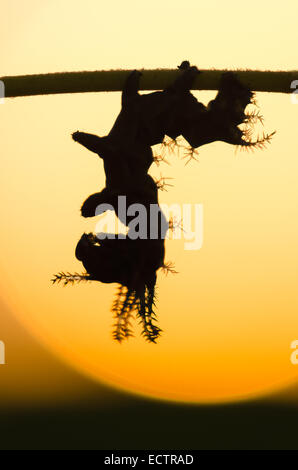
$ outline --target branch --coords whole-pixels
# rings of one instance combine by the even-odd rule
[[[121,91],[125,80],[131,70],[111,70],[109,71],[92,71],[55,73],[35,75],[13,76],[0,78],[4,82],[5,88],[5,97],[29,96],[50,94],[115,91]],[[242,82],[254,91],[289,93],[293,92],[291,85],[292,81],[298,79],[298,71],[273,71],[235,70]],[[172,82],[179,72],[178,70],[160,69],[154,70],[142,70],[142,74],[140,85],[140,90],[161,90],[167,87]],[[220,76],[224,70],[201,70],[201,73],[196,80],[192,89],[197,90],[217,90]]]

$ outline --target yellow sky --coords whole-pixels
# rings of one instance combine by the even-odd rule
[[[152,174],[174,177],[174,187],[159,196],[162,203],[204,203],[204,246],[199,252],[186,252],[179,240],[167,243],[167,259],[174,261],[179,274],[165,278],[160,274],[158,313],[163,336],[157,346],[144,343],[136,326],[136,338],[120,346],[112,342],[110,334],[112,321],[110,308],[116,286],[84,285],[66,289],[50,286],[49,279],[58,270],[81,271],[80,263],[74,259],[74,248],[81,233],[95,229],[95,221],[80,219],[79,208],[85,197],[104,186],[103,166],[95,156],[72,142],[70,134],[77,129],[102,135],[108,132],[119,111],[120,93],[104,93],[8,99],[0,106],[1,124],[1,180],[2,220],[0,261],[2,296],[19,319],[54,352],[79,370],[120,387],[164,398],[199,401],[230,399],[265,393],[295,381],[298,369],[290,363],[290,342],[298,337],[297,304],[297,167],[296,134],[298,106],[292,105],[289,95],[257,94],[267,131],[278,130],[271,145],[266,151],[235,154],[234,148],[226,144],[216,143],[200,148],[199,162],[186,165],[176,156],[171,157],[171,165],[153,169]],[[118,68],[173,68],[186,58],[201,68],[297,69],[297,2],[287,1],[282,4],[252,1],[247,4],[232,1],[222,2],[123,2],[32,0],[25,2],[2,2],[0,37],[2,44],[1,75]],[[214,96],[214,92],[195,92],[196,96],[205,103]]]

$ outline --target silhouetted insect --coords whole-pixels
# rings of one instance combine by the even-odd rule
[[[100,204],[111,204],[120,220],[130,227],[131,217],[123,216],[118,209],[118,196],[126,196],[127,205],[140,204],[147,209],[147,233],[144,239],[130,237],[131,228],[126,239],[112,234],[114,238],[96,236],[92,234],[83,234],[76,247],[76,257],[84,266],[86,272],[81,275],[61,272],[52,279],[53,283],[63,282],[65,284],[83,281],[96,281],[104,283],[116,283],[120,285],[112,310],[116,320],[113,333],[114,338],[119,341],[132,336],[130,320],[134,310],[143,325],[142,333],[148,341],[155,342],[161,331],[156,324],[155,305],[156,272],[161,268],[167,272],[175,272],[172,264],[164,262],[165,251],[164,244],[165,235],[169,227],[174,227],[173,222],[168,223],[161,211],[157,224],[157,237],[153,240],[150,235],[152,224],[149,208],[153,205],[158,207],[158,189],[165,186],[163,179],[156,182],[147,173],[154,159],[151,146],[165,141],[167,135],[170,139],[168,145],[177,145],[177,138],[182,135],[189,144],[186,157],[192,160],[199,146],[218,140],[246,148],[262,147],[269,141],[273,134],[265,135],[253,142],[250,128],[239,128],[243,124],[250,126],[263,120],[257,112],[245,113],[247,105],[254,102],[254,94],[242,84],[234,73],[222,73],[218,94],[206,107],[189,92],[200,71],[184,60],[178,68],[176,80],[163,91],[140,95],[139,88],[141,73],[137,71],[130,73],[125,82],[122,94],[122,108],[109,134],[103,137],[78,131],[72,134],[73,139],[98,155],[103,159],[106,178],[106,186],[103,190],[88,197],[82,206],[81,212],[84,217],[90,217],[105,212],[105,208],[100,209]]]

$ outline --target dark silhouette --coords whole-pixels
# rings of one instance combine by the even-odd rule
[[[116,322],[113,334],[115,339],[121,340],[132,335],[129,322],[134,308],[143,325],[143,335],[150,341],[155,342],[161,330],[154,323],[155,288],[156,280],[156,271],[164,265],[164,240],[159,239],[155,240],[132,240],[128,237],[124,239],[118,238],[112,239],[106,238],[100,240],[92,234],[84,234],[78,243],[76,249],[76,256],[83,264],[89,276],[89,280],[94,280],[106,283],[117,283],[121,286],[113,306]]]
[[[245,147],[261,147],[270,140],[273,134],[264,134],[262,138],[255,141],[251,141],[251,130],[239,129],[238,125],[261,119],[258,113],[245,114],[245,109],[248,104],[253,103],[254,97],[253,93],[238,80],[236,74],[228,72],[222,74],[219,90],[215,99],[209,102],[207,107],[198,101],[190,92],[191,87],[196,76],[200,73],[196,67],[190,67],[188,61],[184,61],[179,67],[181,71],[174,83],[161,92],[139,95],[138,90],[141,73],[137,71],[132,72],[128,77],[122,93],[122,109],[109,134],[104,137],[77,131],[73,135],[73,139],[98,155],[103,159],[106,176],[106,191],[94,194],[85,201],[81,209],[83,217],[93,217],[98,204],[109,203],[114,196],[120,194],[127,194],[145,186],[149,190],[155,188],[147,181],[143,181],[153,161],[151,146],[163,142],[166,135],[175,140],[178,136],[182,135],[190,145],[190,151],[203,145],[216,141],[222,141],[233,145]]]
[[[158,204],[158,191],[160,184],[152,179],[148,171],[154,160],[151,146],[163,142],[166,135],[175,141],[178,136],[182,135],[190,145],[190,156],[196,147],[218,140],[245,147],[262,147],[270,138],[272,134],[254,142],[250,139],[250,132],[240,129],[238,125],[261,119],[258,114],[245,114],[245,107],[253,101],[253,93],[238,80],[234,73],[223,73],[217,97],[206,106],[199,102],[190,92],[194,80],[200,72],[187,61],[182,61],[175,81],[163,91],[140,95],[138,91],[141,72],[135,71],[128,76],[122,92],[122,108],[109,134],[103,137],[77,131],[72,135],[73,139],[103,159],[106,178],[106,186],[103,190],[88,197],[82,205],[81,212],[84,217],[91,217],[101,214],[107,210],[107,204],[128,228],[127,236],[112,234],[83,234],[76,247],[76,257],[85,266],[86,274],[60,273],[54,277],[53,282],[72,283],[83,280],[107,283],[118,283],[120,287],[112,309],[116,320],[113,335],[116,340],[120,341],[132,335],[130,325],[131,313],[135,310],[143,326],[143,334],[148,341],[155,342],[161,331],[155,323],[155,297],[156,273],[161,268],[174,271],[170,264],[164,262],[165,253],[164,240],[168,229],[173,227],[173,223],[167,221]],[[125,196],[127,208],[136,203],[146,210],[142,221],[144,231],[138,233],[132,223],[135,217],[122,212],[118,207],[119,196]],[[150,210],[154,206],[159,216],[153,218]]]

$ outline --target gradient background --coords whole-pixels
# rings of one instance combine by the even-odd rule
[[[0,237],[1,304],[0,337],[6,344],[7,365],[0,367],[1,445],[7,448],[294,448],[298,438],[294,426],[297,415],[297,367],[290,363],[290,343],[298,337],[297,304],[297,157],[294,145],[298,107],[292,104],[289,95],[261,93],[256,96],[268,131],[277,130],[272,145],[264,152],[242,153],[223,143],[215,143],[199,149],[199,162],[187,164],[176,156],[170,156],[172,165],[155,168],[151,174],[173,177],[174,188],[160,196],[160,201],[169,203],[204,203],[204,247],[198,252],[184,252],[182,241],[167,242],[167,259],[174,261],[179,275],[159,278],[159,318],[164,334],[158,346],[145,344],[136,325],[136,338],[120,346],[110,339],[112,319],[109,311],[116,286],[85,285],[65,289],[50,286],[49,280],[54,272],[82,270],[74,257],[74,247],[82,232],[94,230],[95,222],[79,218],[79,207],[86,196],[104,186],[104,174],[98,159],[72,142],[70,134],[77,129],[102,135],[108,132],[119,110],[120,93],[103,93],[8,99],[1,106],[1,204],[2,226]],[[118,68],[173,68],[185,59],[202,68],[297,69],[295,45],[298,8],[296,2],[286,1],[282,5],[252,1],[247,5],[232,1],[203,3],[195,1],[150,3],[84,1],[31,1],[2,2],[1,33],[2,45],[1,76],[7,75]],[[196,96],[206,104],[215,92],[195,92]]]

